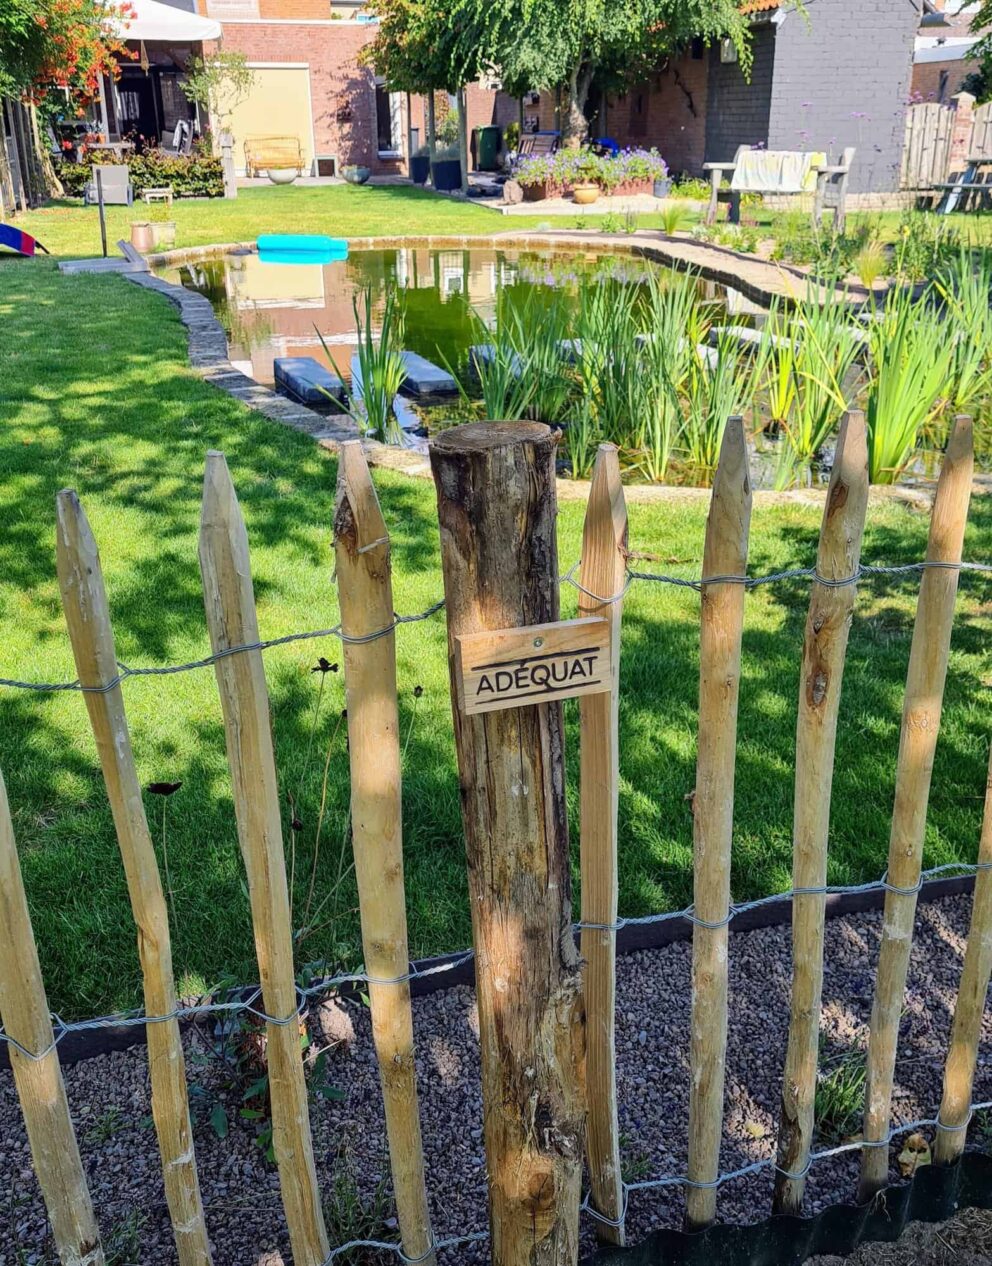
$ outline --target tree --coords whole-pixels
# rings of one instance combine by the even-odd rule
[[[724,36],[734,40],[742,69],[750,69],[750,27],[736,0],[455,0],[446,17],[447,24],[457,29],[456,46],[461,49],[474,42],[479,60],[496,68],[507,91],[519,97],[529,90],[564,90],[568,101],[566,140],[579,144],[587,132],[585,110],[592,88],[616,92],[645,78],[668,57],[678,53],[695,37],[711,42]]]
[[[427,96],[428,105],[428,139],[432,158],[435,147],[434,95],[437,90],[459,95],[460,111],[464,110],[463,85],[479,78],[484,67],[482,48],[472,36],[452,20],[451,5],[444,0],[370,0],[365,9],[378,20],[376,39],[360,53],[360,62],[380,74],[391,90]],[[461,155],[463,189],[467,189],[467,159],[464,121],[460,117],[459,144]]]
[[[101,78],[105,75],[115,78],[119,73],[118,57],[133,57],[122,37],[133,11],[129,4],[97,0],[1,0],[0,5],[0,94],[38,105],[54,89],[65,90],[71,106],[80,111],[99,96]]]
[[[978,62],[978,68],[965,77],[961,85],[961,90],[971,93],[980,105],[992,99],[992,0],[982,0],[972,15],[969,27],[971,34],[980,37],[969,53],[969,59]]]
[[[218,124],[218,131],[228,130],[234,110],[249,94],[255,82],[255,73],[249,66],[247,57],[242,53],[220,51],[208,58],[192,57],[187,64],[185,78],[179,82],[181,89],[188,100],[205,109]]]

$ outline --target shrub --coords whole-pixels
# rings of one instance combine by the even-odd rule
[[[223,195],[223,179],[221,159],[211,155],[195,154],[188,156],[175,156],[154,148],[139,155],[131,155],[127,160],[131,181],[137,194],[144,188],[171,185],[176,197],[219,197]],[[68,196],[82,196],[86,184],[90,181],[93,156],[89,154],[80,164],[62,164],[57,171]],[[99,162],[109,161],[101,156]]]

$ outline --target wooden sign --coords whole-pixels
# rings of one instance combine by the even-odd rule
[[[476,714],[608,691],[612,688],[610,622],[599,616],[504,630],[456,636],[457,676],[461,709],[468,714]]]

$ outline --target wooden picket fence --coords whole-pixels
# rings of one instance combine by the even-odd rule
[[[470,638],[516,629],[540,647],[559,631],[554,438],[539,424],[476,424],[447,431],[431,445],[440,520],[457,745],[475,946],[493,1262],[506,1266],[577,1262],[583,1155],[587,1160],[598,1233],[607,1242],[624,1243],[625,1192],[620,1170],[614,1029],[617,908],[618,675],[628,528],[617,452],[602,445],[590,488],[580,575],[580,619],[608,624],[606,688],[581,696],[581,958],[572,937],[561,708],[557,701],[472,713],[460,703],[460,657]],[[401,775],[389,537],[360,444],[341,447],[334,535],[346,678],[354,847],[374,1042],[380,1068],[402,1257],[435,1262],[415,1076],[401,831]],[[268,1037],[273,1142],[294,1264],[320,1266],[331,1259],[315,1168],[298,1030],[291,927],[276,767],[245,526],[223,454],[207,456],[199,551],[207,619],[224,722],[239,840],[247,874]],[[734,417],[726,427],[705,536],[702,592],[698,761],[694,811],[694,906],[687,1225],[699,1229],[715,1220],[724,1105],[735,746],[751,496],[743,424]],[[865,418],[853,412],[843,422],[826,500],[802,656],[796,751],[793,926],[794,977],[777,1155],[776,1212],[799,1211],[812,1140],[823,969],[829,810],[839,703],[868,498]],[[870,1036],[860,1196],[867,1199],[886,1183],[895,1059],[921,869],[924,830],[973,467],[971,422],[955,423],[936,493],[912,642],[902,724],[881,947]],[[68,490],[57,498],[57,570],[68,629],[111,805],[138,932],[147,1017],[173,1017],[176,1003],[166,907],[131,746],[98,550],[78,498]],[[0,1007],[37,1176],[64,1266],[102,1266],[105,1257],[68,1109],[3,786],[0,779]],[[198,1182],[179,1022],[175,1017],[146,1024],[153,1111],[178,1258],[182,1266],[208,1266],[212,1256]],[[952,1163],[963,1149],[992,953],[992,779],[980,843],[973,915],[946,1069],[934,1161]]]

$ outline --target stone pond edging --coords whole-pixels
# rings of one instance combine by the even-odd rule
[[[591,231],[552,231],[467,235],[388,236],[349,239],[349,247],[358,250],[410,247],[422,249],[467,249],[496,246],[513,249],[544,248],[624,253],[686,270],[698,270],[703,277],[737,289],[749,299],[767,306],[774,298],[786,302],[797,298],[796,276],[778,265],[740,255],[730,249],[644,231],[620,238]],[[187,332],[190,364],[201,378],[265,417],[310,436],[320,445],[334,452],[342,442],[361,438],[353,420],[343,415],[326,416],[290,400],[239,371],[229,360],[226,334],[207,297],[144,271],[121,273],[127,281],[162,295],[176,307]],[[429,461],[426,455],[363,438],[363,444],[369,463],[417,478],[432,479]],[[254,242],[208,244],[146,255],[148,268],[179,266],[233,252],[254,252]],[[627,504],[661,504],[676,501],[709,500],[710,489],[637,484],[624,486]],[[873,501],[893,499],[925,508],[932,502],[932,486],[899,485],[891,487],[873,486],[870,494]],[[782,492],[754,490],[755,504],[823,504],[824,489],[799,489]],[[559,500],[584,501],[588,496],[588,482],[557,479]],[[983,481],[976,480],[976,491],[984,491]]]

